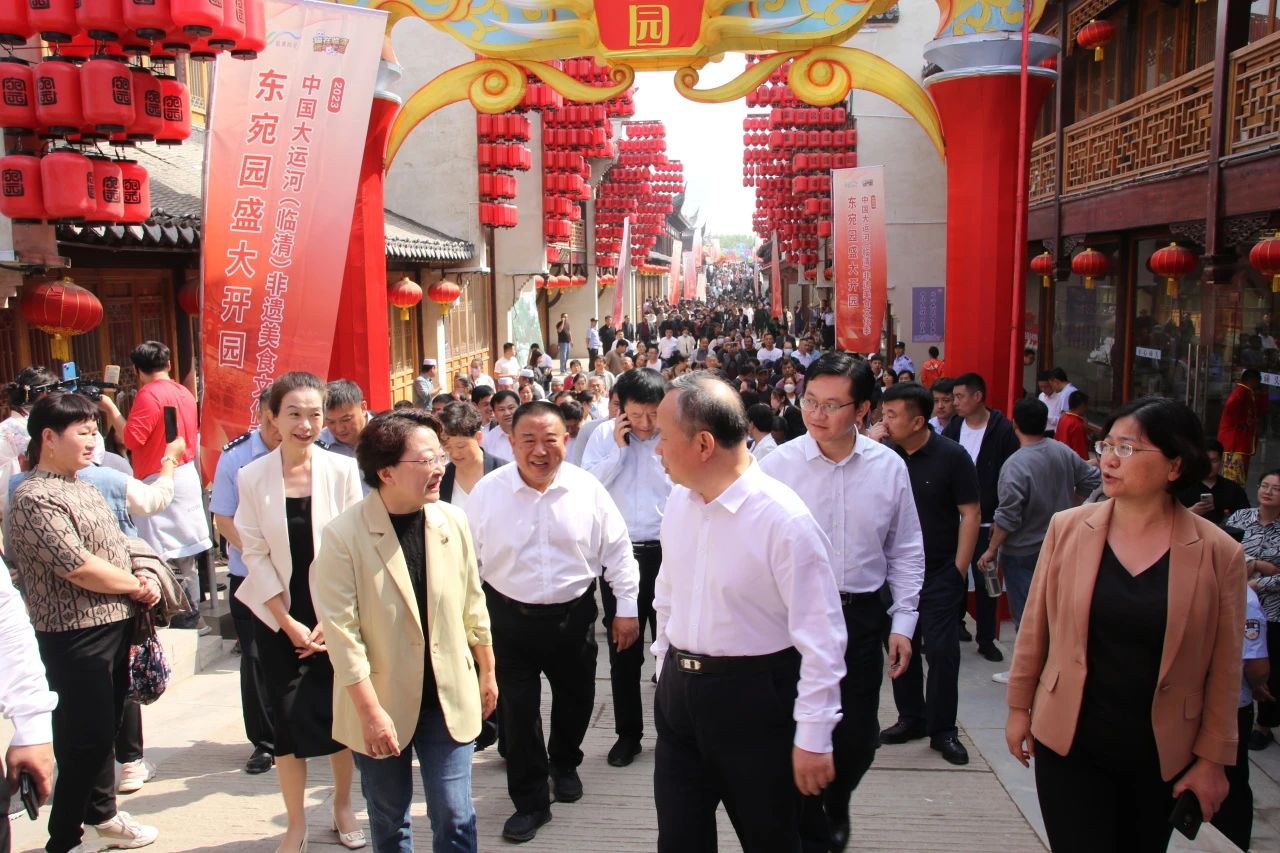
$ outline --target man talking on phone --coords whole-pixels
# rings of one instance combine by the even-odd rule
[[[195,461],[199,443],[196,400],[188,389],[171,378],[171,354],[168,346],[159,341],[146,341],[133,349],[129,356],[137,375],[137,393],[126,421],[113,400],[104,393],[98,405],[106,415],[108,428],[115,431],[130,453],[134,477],[150,484],[159,476],[167,445],[179,435],[186,441],[186,448],[180,458],[174,460],[174,498],[168,507],[155,515],[136,519],[139,534],[168,562],[187,594],[193,612],[188,616],[175,618],[170,626],[176,628],[198,628],[203,634],[213,630],[198,617],[198,607],[201,599],[197,556],[212,547],[208,521],[204,508],[200,478]],[[176,435],[167,435],[176,425]]]
[[[640,593],[637,601],[641,640],[646,626],[656,640],[656,624],[653,606],[655,582],[663,559],[659,538],[664,508],[673,485],[655,451],[658,437],[657,410],[667,391],[668,383],[659,372],[646,368],[627,371],[618,378],[613,390],[620,414],[595,431],[583,452],[582,467],[596,476],[611,495],[625,519],[640,573]],[[608,764],[618,767],[628,766],[640,751],[644,718],[640,690],[640,676],[644,658],[643,642],[638,642],[621,651],[610,641],[609,651],[617,740],[607,756]],[[605,630],[608,637],[618,604],[607,581],[601,585]]]
[[[37,807],[48,799],[52,784],[53,765],[51,713],[58,701],[57,695],[49,690],[33,630],[20,596],[13,586],[8,568],[0,560],[0,715],[12,722],[15,731],[0,767],[0,853],[10,853],[9,806],[12,798],[21,795],[21,778],[26,775]]]

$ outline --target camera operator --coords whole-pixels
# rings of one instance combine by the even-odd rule
[[[153,516],[136,519],[140,535],[167,560],[182,584],[194,612],[188,617],[177,617],[170,626],[177,628],[198,628],[203,634],[211,630],[198,615],[200,592],[197,556],[211,547],[209,527],[204,508],[200,478],[194,461],[198,444],[196,400],[188,389],[171,378],[171,353],[166,345],[157,341],[148,341],[136,346],[129,356],[138,376],[138,390],[127,421],[121,414],[114,401],[104,394],[97,403],[107,417],[108,428],[115,431],[131,454],[135,477],[149,483],[159,477],[167,450],[164,414],[165,407],[173,407],[177,414],[178,435],[185,440],[186,448],[174,462],[174,499],[167,508]]]

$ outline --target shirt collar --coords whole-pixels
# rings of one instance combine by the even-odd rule
[[[765,476],[754,459],[747,470],[731,485],[726,489],[711,503],[722,507],[732,514],[736,514],[748,498],[762,487],[761,479]]]
[[[567,462],[562,461],[553,480],[546,490],[541,492],[529,485],[524,479],[520,472],[516,463],[512,461],[509,465],[515,482],[516,491],[524,490],[539,496],[548,494],[554,491],[568,491],[568,486],[563,482],[564,470]]]
[[[815,439],[807,432],[798,439],[802,444],[806,461],[812,461],[816,459],[820,459],[827,463],[838,467],[843,465],[860,454],[870,440],[855,430],[855,444],[850,454],[843,459],[836,461],[831,460],[824,455]]]
[[[270,452],[261,436],[260,430],[255,430],[249,439],[252,453],[256,456],[265,455]]]

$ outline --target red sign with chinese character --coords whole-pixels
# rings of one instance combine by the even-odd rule
[[[372,100],[387,14],[328,2],[267,0],[268,32],[274,33],[270,46],[253,61],[219,61],[207,155],[203,247],[203,345],[202,468],[210,479],[222,444],[249,428],[256,419],[258,393],[287,370],[317,370],[329,364],[358,176]]]
[[[879,351],[887,297],[887,262],[884,209],[884,184],[882,166],[832,170],[832,216],[833,220],[835,284],[833,296],[837,347],[842,350],[866,353]]]
[[[704,4],[702,0],[596,0],[595,11],[601,42],[607,50],[620,51],[689,47],[697,43],[700,33]]]

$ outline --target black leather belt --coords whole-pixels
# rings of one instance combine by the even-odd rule
[[[652,541],[634,542],[632,544],[634,550],[642,550],[661,549],[661,542],[657,540],[650,540]]]
[[[783,665],[797,663],[800,658],[799,653],[793,646],[767,655],[744,656],[713,656],[689,654],[673,648],[669,649],[668,657],[673,660],[678,671],[690,675],[710,675],[749,674],[770,671]]]
[[[879,590],[874,591],[857,593],[843,592],[839,593],[842,606],[848,606],[856,603],[860,603],[874,599],[878,599],[879,595]]]
[[[552,618],[563,616],[586,599],[593,597],[595,585],[593,581],[587,591],[577,599],[567,602],[548,604],[532,604],[519,601],[506,596],[488,584],[482,585],[488,595],[515,611],[526,616]]]

